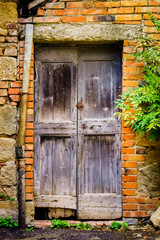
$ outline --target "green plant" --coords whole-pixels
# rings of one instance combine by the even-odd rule
[[[77,224],[76,223],[72,225],[72,227],[78,229],[85,230],[89,229],[87,230],[91,230],[95,227],[93,227],[88,223],[84,224],[82,221],[81,223]]]
[[[12,197],[9,197],[4,194],[5,193],[0,193],[0,200],[7,201],[5,200],[14,201],[16,200]]]
[[[123,110],[120,112],[115,113],[119,117],[124,116],[125,124],[131,126],[135,132],[139,131],[140,135],[142,134],[146,134],[147,132],[147,136],[150,140],[154,139],[158,141],[160,140],[160,82],[160,43],[152,39],[148,38],[143,38],[139,40],[139,43],[136,48],[137,50],[134,55],[135,59],[140,62],[143,62],[144,68],[143,73],[143,80],[139,82],[138,87],[131,90],[129,89],[119,96],[122,98],[115,100],[116,108]],[[156,28],[160,33],[160,23],[155,19],[151,13],[149,13],[150,17]]]
[[[114,221],[113,221],[111,225],[110,224],[109,229],[122,230],[124,230],[128,228],[128,224],[125,222],[121,224],[121,223]]]
[[[1,217],[0,220],[0,227],[18,227],[18,223],[13,221],[13,220],[10,219],[10,216],[5,217],[7,218],[3,217]]]
[[[68,222],[63,220],[63,221],[59,219],[55,219],[51,220],[52,225],[49,227],[57,229],[67,228],[70,228],[71,227],[69,223]]]
[[[34,226],[32,227],[24,229],[27,231],[33,231],[35,229]]]

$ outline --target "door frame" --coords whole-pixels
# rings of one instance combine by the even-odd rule
[[[76,153],[77,151],[76,162],[76,172],[77,170],[76,175],[76,179],[77,177],[76,182],[77,182],[76,187],[76,194],[78,198],[78,191],[79,193],[78,186],[79,188],[78,183],[78,177],[77,179],[78,173],[78,125],[77,127],[77,145],[76,143],[77,147],[77,149]],[[57,44],[55,45],[52,46],[59,47],[64,47],[68,46],[66,47],[71,46],[67,44],[61,45]],[[93,46],[97,46],[101,45],[99,46],[105,45],[103,44],[98,44],[98,45],[94,43],[93,42]],[[92,45],[85,44],[83,45],[82,43],[81,46],[89,46],[89,47]],[[78,123],[78,114],[77,115],[77,125]],[[78,91],[78,83],[77,85],[77,93]],[[77,209],[78,207],[78,200],[77,202]],[[118,43],[121,45],[122,45],[122,43]],[[78,102],[78,97],[77,99],[77,104]],[[108,44],[104,44],[106,45],[108,45]],[[122,178],[122,173],[121,176]],[[78,108],[77,111],[78,112]],[[121,55],[122,57],[122,54]]]

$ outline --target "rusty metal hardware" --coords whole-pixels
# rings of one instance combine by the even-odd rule
[[[84,105],[82,101],[80,101],[80,103],[79,101],[77,105],[76,105],[78,109],[78,110],[82,111],[84,107]]]

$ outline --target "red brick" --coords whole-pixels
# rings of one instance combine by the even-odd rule
[[[159,6],[160,5],[160,1],[158,0],[149,0],[149,5],[158,5]]]
[[[143,80],[143,76],[138,74],[125,74],[124,76],[123,74],[123,79],[130,80]]]
[[[138,205],[134,204],[123,204],[123,209],[126,210],[138,210]]]
[[[112,15],[117,14],[121,14],[130,13],[134,13],[134,7],[130,7],[126,8],[127,7],[123,8],[112,8],[108,9],[108,14],[114,14]]]
[[[19,43],[20,47],[24,47],[25,45],[25,41],[20,41]]]
[[[20,100],[20,95],[11,95],[9,96],[11,100],[15,102],[19,102]]]
[[[33,129],[34,125],[33,127],[33,123],[27,123],[26,125],[27,129]]]
[[[27,200],[33,200],[33,193],[26,193],[25,198]]]
[[[61,17],[61,21],[64,22],[86,22],[86,17],[82,16],[78,17]]]
[[[126,196],[124,195],[129,196],[135,196],[136,195],[136,191],[134,190],[123,190],[123,195]]]
[[[26,169],[25,167],[26,172],[33,172],[33,165],[26,165]]]
[[[157,207],[155,205],[151,204],[144,204],[139,206],[139,210],[156,210]]]
[[[33,102],[28,102],[28,108],[33,108],[33,104],[34,106]]]
[[[146,5],[147,7],[148,3],[147,0],[122,0],[121,2],[122,6],[145,6]]]
[[[17,49],[15,48],[6,48],[4,54],[6,56],[17,56],[18,52],[17,54]]]
[[[22,86],[22,82],[11,82],[11,87],[16,88],[21,88]]]
[[[33,143],[33,137],[25,137],[25,142],[28,143]]]
[[[32,17],[27,17],[29,18],[19,18],[19,23],[32,23],[33,19]]]
[[[33,179],[26,179],[25,182],[26,186],[33,186]]]
[[[151,39],[158,40],[159,42],[160,38],[160,34],[148,34],[148,37],[153,38]]]
[[[129,53],[129,54],[137,52],[136,51],[136,50],[134,46],[125,46],[123,49],[124,54],[125,53]]]
[[[159,13],[160,11],[160,7],[136,7],[136,13],[144,13],[151,12],[154,13],[152,12]]]
[[[40,16],[44,15],[44,9],[38,9],[37,16]]]
[[[90,1],[86,2],[85,1],[83,2],[68,2],[66,6],[68,8],[92,8],[93,4],[93,2],[88,2]]]
[[[137,175],[137,169],[127,168],[124,169],[124,174],[127,175]]]
[[[137,168],[137,162],[123,162],[122,165],[123,167],[128,168]]]
[[[129,67],[130,66],[126,67],[123,67],[123,73],[127,73],[136,74],[137,72],[137,67],[131,67],[133,66]]]
[[[123,181],[126,182],[137,182],[137,176],[123,176]]]
[[[20,89],[18,88],[10,88],[9,90],[9,94],[15,94],[15,95],[20,93]]]
[[[33,23],[37,23],[48,22],[57,22],[58,23],[59,22],[59,18],[55,17],[34,17],[33,19]]]
[[[106,15],[107,14],[107,10],[105,9],[83,9],[80,11],[81,15]]]
[[[132,81],[123,81],[123,86],[126,87],[137,87],[137,81],[134,81],[130,80]]]
[[[28,151],[33,150],[33,144],[25,144],[25,150],[30,150]]]
[[[143,63],[141,62],[132,61],[128,60],[124,60],[126,61],[123,61],[123,66],[128,67],[128,66],[131,67],[143,67]]]
[[[151,203],[152,200],[148,198],[138,197],[124,197],[124,199],[123,199],[125,203],[139,203],[137,204],[142,203]]]
[[[33,164],[33,158],[25,158],[26,162],[26,164]]]
[[[71,15],[79,15],[79,9],[67,9],[63,10],[55,10],[54,9],[53,14],[58,16]]]
[[[134,140],[135,139],[135,135],[133,134],[123,134],[121,137],[122,140]]]
[[[133,147],[135,142],[132,140],[126,140],[128,141],[123,141],[122,144],[123,147]]]
[[[125,211],[124,213],[124,217],[147,217],[148,215],[149,214],[145,211],[128,211],[130,212]]]
[[[132,21],[141,20],[142,19],[142,15],[140,14],[129,15],[125,14],[127,15],[116,15],[115,18],[116,21],[123,21],[127,20],[128,21]]]
[[[135,148],[128,148],[124,147],[126,148],[122,148],[122,153],[125,154],[135,154]]]
[[[26,172],[25,175],[26,178],[32,179],[33,177],[33,172]]]
[[[133,182],[125,182],[122,184],[124,189],[137,189],[137,183]]]
[[[1,97],[6,96],[9,95],[7,93],[7,89],[0,89],[0,96],[3,96]]]
[[[157,29],[154,27],[147,27],[149,26],[143,28],[144,32],[149,33],[158,33]]]
[[[11,106],[17,106],[17,103],[15,102],[11,102]]]
[[[132,161],[145,161],[146,157],[145,155],[136,154],[138,155],[134,154],[126,155],[126,154],[123,156],[123,160],[129,161],[127,160]]]
[[[94,7],[97,8],[103,8],[110,7],[111,8],[116,7],[120,7],[120,1],[118,2],[119,1],[115,2],[94,2]]]
[[[33,151],[25,151],[25,158],[31,158],[33,157]],[[26,160],[27,160],[28,159],[26,159]]]

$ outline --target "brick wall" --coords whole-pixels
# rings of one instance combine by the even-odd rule
[[[160,19],[160,0],[139,0],[103,1],[80,1],[76,0],[68,1],[63,0],[58,2],[55,1],[46,3],[44,7],[39,8],[36,16],[25,19],[21,18],[19,20],[19,24],[32,23],[58,23],[90,23],[106,22],[110,21],[112,24],[143,25],[143,33],[160,41],[160,37],[149,18],[147,11],[153,12],[156,18]],[[146,153],[145,149],[137,146],[135,136],[133,132],[129,127],[125,126],[122,120],[122,177],[123,199],[123,216],[127,218],[138,217],[145,217],[150,216],[151,212],[156,209],[156,206],[159,201],[157,197],[150,197],[146,194],[137,190],[138,184],[138,169],[146,162]],[[18,42],[17,33],[17,23],[12,22],[6,24],[2,31],[0,28],[0,56],[5,56],[17,59],[18,64],[16,81],[9,81],[9,79],[1,80],[0,83],[0,105],[10,104],[19,108],[21,88],[23,77],[24,39]],[[32,60],[30,78],[28,110],[26,138],[26,149],[25,153],[26,163],[26,201],[33,201],[33,138],[34,134],[33,129],[33,116],[34,71],[34,55],[32,55]],[[138,80],[142,79],[142,74],[143,64],[136,62],[134,58],[129,55],[134,52],[138,41],[130,41],[126,39],[124,42],[123,57],[123,77],[122,81],[123,91],[129,88],[138,86],[137,85]]]

